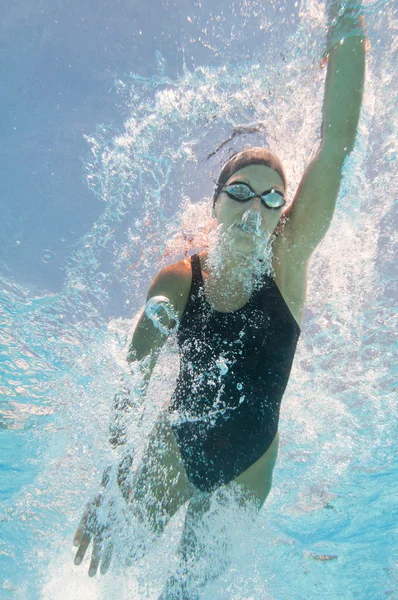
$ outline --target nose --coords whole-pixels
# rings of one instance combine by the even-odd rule
[[[256,211],[260,211],[261,207],[261,199],[257,196],[253,198],[250,203],[250,210]]]
[[[242,219],[242,224],[245,230],[253,232],[259,232],[261,227],[262,219],[261,215],[259,210],[254,210],[250,209],[244,212]]]
[[[244,213],[243,218],[244,221],[249,221],[256,222],[257,226],[259,226],[262,220],[262,215],[263,211],[261,209],[262,205],[260,197],[255,197],[250,200]]]

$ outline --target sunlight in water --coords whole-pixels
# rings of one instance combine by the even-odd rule
[[[2,390],[7,400],[0,422],[9,435],[23,434],[35,476],[1,512],[6,528],[22,531],[23,547],[1,546],[10,565],[23,560],[35,577],[31,587],[7,579],[16,598],[51,600],[105,598],[155,598],[173,562],[184,516],[183,511],[169,525],[166,535],[154,543],[148,558],[123,571],[123,553],[136,542],[138,533],[130,537],[121,517],[119,559],[105,578],[87,579],[88,563],[77,569],[73,566],[72,537],[86,502],[97,493],[103,468],[116,459],[107,441],[113,395],[130,376],[124,357],[150,281],[159,268],[208,245],[214,233],[210,199],[219,168],[235,149],[263,144],[279,155],[287,169],[290,201],[305,168],[318,146],[325,71],[320,65],[325,33],[323,3],[307,0],[295,5],[297,22],[293,34],[282,33],[287,16],[278,12],[279,3],[245,2],[235,6],[243,20],[242,30],[221,39],[205,34],[201,43],[213,48],[215,58],[226,48],[225,65],[185,69],[176,81],[165,77],[160,54],[158,74],[146,79],[133,75],[115,81],[117,101],[128,109],[129,117],[118,131],[104,125],[86,139],[91,150],[85,166],[89,188],[97,195],[105,208],[69,261],[64,288],[59,294],[36,296],[14,283],[3,281],[2,345],[9,350]],[[386,557],[393,547],[370,536],[372,521],[392,500],[382,491],[376,507],[373,496],[393,465],[397,410],[393,401],[394,365],[393,255],[396,238],[393,216],[396,188],[397,129],[396,86],[390,70],[396,60],[395,19],[390,2],[375,2],[366,6],[371,49],[368,58],[366,90],[356,149],[343,166],[345,175],[332,228],[314,256],[310,265],[307,309],[290,382],[282,404],[280,454],[272,493],[254,528],[249,525],[251,515],[243,514],[238,525],[233,497],[214,499],[208,531],[203,533],[206,544],[215,543],[217,527],[233,522],[231,550],[240,560],[208,590],[207,598],[246,600],[250,598],[319,598],[319,585],[327,585],[327,598],[355,598],[364,586],[368,598],[377,598],[375,590],[392,590],[393,566]],[[129,435],[138,462],[159,409],[171,397],[178,368],[177,344],[171,338],[155,370],[146,401],[132,421]],[[250,35],[249,24],[255,12],[263,35],[269,34],[270,44],[259,46],[249,60],[227,61],[234,46]],[[373,559],[375,543],[381,558]]]

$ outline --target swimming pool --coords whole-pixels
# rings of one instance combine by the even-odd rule
[[[67,61],[55,84],[62,117],[46,123],[60,138],[54,158],[43,142],[32,159],[42,120],[21,113],[8,134],[10,169],[3,223],[8,239],[2,263],[2,352],[0,597],[27,599],[155,598],[171,564],[184,514],[178,515],[146,560],[125,573],[117,563],[106,577],[89,581],[85,570],[73,567],[72,537],[84,503],[96,492],[102,470],[112,456],[107,440],[111,401],[123,369],[122,358],[134,318],[143,303],[146,287],[156,268],[201,246],[206,234],[213,175],[231,147],[267,144],[284,159],[292,191],[318,142],[324,72],[319,66],[325,30],[322,3],[308,1],[299,3],[221,3],[151,4],[146,13],[140,5],[131,31],[125,30],[105,8],[41,5],[40,9],[26,3],[7,15],[9,46],[44,54],[43,67],[54,73],[54,59],[73,41],[74,81],[67,81]],[[395,16],[391,2],[368,4],[369,37],[371,42],[365,98],[357,147],[345,166],[346,175],[332,227],[312,261],[304,326],[290,382],[282,405],[281,446],[273,489],[253,531],[247,533],[244,523],[236,526],[236,561],[223,577],[206,590],[206,599],[373,599],[398,597],[397,570],[396,363],[394,325],[396,299],[394,249],[396,222],[396,86],[391,67],[396,63]],[[72,116],[87,72],[99,73],[110,68],[112,85],[95,100],[95,113],[80,126]],[[158,407],[172,393],[177,354],[171,342],[154,377],[149,397],[150,406]],[[92,38],[107,27],[111,32],[102,56],[116,57],[114,62],[89,64],[96,50]],[[133,39],[137,54],[118,63],[116,32],[123,32],[122,49]],[[48,88],[36,90],[38,106],[46,107]],[[116,19],[134,18],[128,5],[121,5]],[[80,182],[62,195],[68,179]],[[155,15],[163,10],[165,26],[160,27]],[[138,446],[145,438],[145,428],[138,433]],[[14,93],[19,102],[23,94],[17,86]]]

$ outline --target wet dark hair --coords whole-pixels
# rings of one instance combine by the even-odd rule
[[[221,192],[222,188],[233,174],[247,166],[252,165],[264,165],[276,171],[281,177],[285,190],[287,187],[287,178],[281,160],[272,152],[266,148],[260,147],[250,147],[235,154],[224,164],[220,172],[213,196],[213,207],[214,207],[217,199]]]

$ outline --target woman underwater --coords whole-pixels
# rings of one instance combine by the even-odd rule
[[[141,378],[141,395],[144,394],[161,349],[170,333],[176,329],[181,362],[176,388],[169,404],[163,411],[151,435],[145,455],[134,471],[128,453],[118,467],[117,481],[123,496],[135,515],[159,534],[179,508],[189,501],[179,552],[180,566],[177,573],[169,578],[159,600],[198,599],[204,586],[222,572],[226,561],[209,552],[209,569],[194,573],[198,549],[198,532],[209,510],[211,497],[216,491],[233,487],[242,503],[260,510],[269,492],[278,449],[278,421],[281,400],[288,381],[301,326],[306,292],[307,266],[312,253],[323,238],[331,222],[339,189],[343,162],[354,146],[362,99],[365,67],[365,36],[361,20],[359,3],[333,2],[329,7],[328,62],[323,109],[322,138],[319,150],[305,172],[291,205],[286,209],[286,176],[280,160],[265,148],[250,148],[237,153],[221,169],[213,199],[213,216],[218,224],[216,240],[208,250],[163,268],[152,281],[147,294],[147,305],[135,328],[128,356],[131,367]],[[74,563],[80,565],[92,538],[93,544],[89,575],[108,571],[112,553],[111,520],[101,516],[103,493],[87,506],[73,542],[78,548]],[[126,416],[137,401],[133,393],[116,396],[116,415],[110,442],[115,446],[126,444]],[[159,311],[161,326],[156,326],[151,310]],[[102,481],[105,488],[109,477],[107,471]]]

